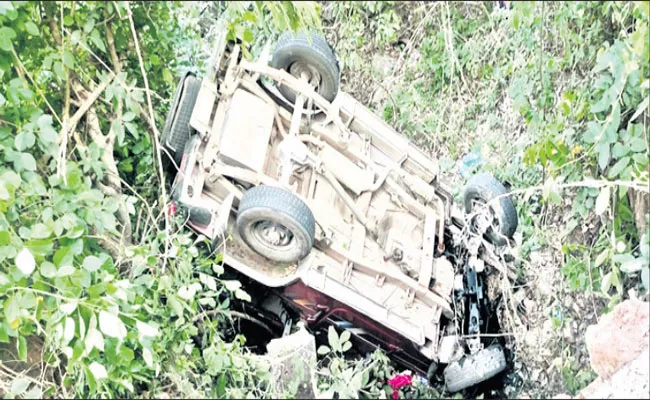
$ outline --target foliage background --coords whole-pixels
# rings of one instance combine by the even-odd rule
[[[224,15],[230,36],[251,44],[251,56],[285,29],[305,26],[322,31],[335,46],[343,67],[343,87],[438,159],[458,193],[465,179],[457,173],[457,160],[471,150],[481,154],[484,165],[516,193],[520,220],[518,243],[523,262],[516,281],[494,282],[506,295],[492,295],[502,311],[502,325],[509,330],[514,370],[505,377],[507,396],[574,393],[593,379],[582,338],[586,326],[631,293],[648,297],[648,159],[649,55],[647,2],[515,2],[512,11],[498,10],[492,2],[277,2],[116,2],[0,2],[0,310],[0,390],[8,397],[162,397],[249,397],[289,395],[272,392],[267,367],[243,347],[243,337],[226,341],[219,333],[228,320],[230,298],[247,299],[240,283],[226,278],[220,260],[208,251],[204,241],[165,216],[166,193],[155,145],[179,74],[185,67],[201,71],[210,54],[216,19]],[[333,335],[320,365],[320,389],[333,395],[372,397],[391,395],[384,381],[396,370],[380,352],[365,360],[344,359],[346,337]]]

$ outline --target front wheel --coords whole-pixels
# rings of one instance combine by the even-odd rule
[[[240,203],[236,222],[238,233],[246,244],[259,254],[273,261],[287,263],[297,262],[307,256],[314,244],[315,228],[314,216],[309,208],[298,196],[293,193],[277,187],[265,186],[258,186],[250,189],[244,194]]]
[[[517,212],[511,197],[505,195],[509,192],[502,184],[491,175],[486,173],[479,173],[471,178],[465,187],[464,196],[464,204],[466,213],[469,214],[482,208],[486,211],[479,213],[477,222],[487,225],[485,236],[491,243],[500,246],[506,245],[508,240],[515,233],[518,223]],[[498,201],[490,201],[498,197]]]

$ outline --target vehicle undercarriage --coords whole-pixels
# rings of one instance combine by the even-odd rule
[[[280,335],[289,333],[294,320],[303,319],[313,331],[332,325],[339,330],[349,330],[360,348],[383,348],[396,362],[427,375],[444,363],[447,390],[458,391],[497,374],[506,367],[503,350],[480,337],[486,328],[486,304],[483,276],[487,268],[504,272],[508,257],[506,244],[516,228],[516,211],[504,187],[489,175],[478,174],[467,184],[463,211],[454,206],[450,188],[442,181],[437,163],[352,97],[338,89],[340,74],[335,55],[319,35],[288,32],[279,38],[269,66],[263,59],[253,62],[242,57],[239,45],[222,41],[206,75],[200,81],[192,72],[183,75],[163,133],[164,145],[176,174],[171,195],[192,229],[210,239],[223,255],[224,262],[248,280],[258,295],[241,309],[249,315],[266,314],[257,321]]]

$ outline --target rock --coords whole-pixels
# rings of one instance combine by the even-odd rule
[[[634,216],[636,225],[639,232],[648,232],[648,228],[646,216],[650,213],[650,195],[634,188],[630,188],[628,192],[630,203]]]
[[[438,349],[438,361],[444,364],[448,364],[462,358],[463,354],[463,350],[459,343],[459,339],[457,335],[450,335],[448,336],[443,336],[440,341]]]
[[[588,398],[598,398],[603,399],[616,398],[639,399],[645,399],[649,398],[650,388],[649,380],[650,376],[650,357],[648,347],[633,360],[626,364],[607,379],[598,378],[581,391],[576,397],[581,399]]]
[[[385,77],[389,75],[395,67],[396,61],[394,58],[387,56],[379,55],[375,55],[372,60],[372,66],[373,72],[377,73],[381,77]]]
[[[276,387],[276,393],[295,393],[295,398],[308,399],[316,398],[317,391],[316,386],[315,371],[317,360],[314,336],[307,332],[303,325],[297,332],[278,339],[273,339],[267,346],[268,353],[266,356],[271,365],[271,369]]]
[[[619,304],[609,313],[603,316],[598,324],[589,326],[586,331],[585,338],[592,368],[602,379],[606,379],[623,365],[638,356],[644,349],[648,348],[650,339],[649,330],[650,314],[649,303],[634,299],[630,299]]]

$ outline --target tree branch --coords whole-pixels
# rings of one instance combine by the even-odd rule
[[[145,85],[148,108],[153,129],[154,143],[154,148],[155,156],[157,160],[161,193],[161,204],[165,219],[165,250],[163,256],[163,263],[162,270],[164,271],[166,266],[169,246],[169,217],[166,211],[167,200],[160,149],[159,131],[155,125],[155,120],[151,98],[148,80],[142,56],[130,6],[130,2],[126,0],[125,4],[137,54],[143,79]]]
[[[60,161],[57,166],[57,173],[61,176],[65,176],[65,169],[66,147],[63,143],[67,143],[69,134],[75,130],[77,125],[81,119],[113,80],[114,76],[110,76],[107,80],[98,86],[90,95],[86,97],[81,105],[69,121],[64,121],[63,128],[60,136],[62,144],[61,144],[59,152],[59,159]],[[67,88],[68,95],[70,86],[68,83]],[[79,94],[86,94],[85,90]]]
[[[16,67],[19,71],[19,74],[24,74],[30,80],[36,91],[40,96],[48,107],[54,118],[58,121],[60,125],[63,125],[61,120],[58,115],[54,110],[45,96],[29,73],[24,66],[14,48],[12,46],[12,53],[17,63]]]

